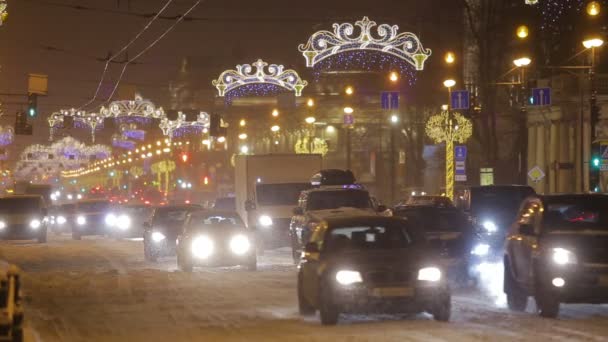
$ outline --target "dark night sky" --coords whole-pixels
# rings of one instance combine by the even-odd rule
[[[428,62],[428,70],[438,63],[446,47],[458,51],[459,44],[461,12],[451,0],[377,0],[373,1],[317,0],[302,1],[270,0],[247,1],[237,0],[205,0],[190,16],[205,17],[208,21],[182,22],[162,41],[139,60],[142,64],[128,66],[123,82],[138,85],[144,96],[166,107],[168,82],[175,77],[180,60],[187,56],[193,60],[197,75],[209,83],[223,70],[241,63],[249,63],[260,57],[266,60],[303,70],[304,59],[297,49],[298,44],[305,42],[311,34],[320,29],[330,29],[333,22],[354,22],[365,15],[380,23],[399,24],[400,32],[411,31],[419,35],[425,47],[433,49],[434,54]],[[27,92],[27,73],[49,74],[49,96],[39,100],[42,117],[59,108],[77,107],[87,102],[96,88],[104,63],[93,59],[105,57],[109,51],[117,51],[137,33],[149,19],[121,14],[79,10],[51,5],[64,4],[114,10],[129,11],[128,0],[9,0],[9,19],[0,29],[0,92]],[[156,38],[173,21],[160,19],[128,50],[134,55]],[[137,13],[157,12],[167,0],[130,0],[130,11]],[[196,0],[176,0],[164,14],[169,16],[184,12]],[[110,78],[114,80],[122,66],[115,64],[111,66]],[[5,112],[12,114],[20,106],[8,103],[4,105]],[[62,52],[44,50],[45,45],[66,51]],[[6,124],[13,119],[4,117],[1,123]],[[6,102],[16,101],[3,97]]]

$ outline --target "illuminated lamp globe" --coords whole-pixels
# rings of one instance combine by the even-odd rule
[[[345,93],[348,95],[352,95],[354,92],[354,88],[351,86],[347,86],[345,89]]]
[[[278,117],[279,115],[279,111],[276,109],[275,108],[272,112],[272,116],[274,117]]]
[[[309,107],[313,107],[314,105],[315,104],[313,99],[311,98],[310,97],[307,101],[307,106]]]
[[[242,154],[247,154],[249,151],[249,149],[247,145],[242,145],[244,146],[241,146],[240,150]]]
[[[239,123],[240,126],[242,127],[246,126],[246,121],[245,119],[241,119]]]
[[[226,138],[222,136],[220,137],[216,140],[220,143],[224,143],[226,140]]]
[[[241,140],[245,140],[249,137],[248,136],[246,133],[243,133],[239,134],[238,138]]]
[[[598,1],[592,1],[588,3],[586,7],[586,11],[589,16],[596,16],[600,14],[601,8],[601,7]]]
[[[602,46],[604,42],[603,41],[601,38],[593,38],[583,41],[583,45],[586,49],[597,48]]]
[[[513,61],[514,65],[517,67],[523,67],[527,66],[531,63],[531,59],[527,57],[522,57]]]
[[[351,107],[345,107],[343,110],[345,114],[352,114],[354,111],[355,110]]]
[[[527,38],[529,35],[529,28],[525,25],[520,25],[516,30],[516,34],[518,38],[523,39]]]
[[[316,118],[314,117],[307,117],[305,120],[306,123],[311,124],[315,123],[316,122]]]
[[[447,52],[444,57],[444,59],[447,64],[451,64],[455,62],[455,54],[452,52]]]
[[[447,88],[451,88],[455,86],[456,85],[456,81],[452,79],[448,79],[443,82],[443,85]]]
[[[399,79],[399,75],[398,73],[393,71],[394,72],[391,72],[389,76],[389,80],[392,82],[397,82]]]
[[[274,132],[278,132],[280,130],[280,126],[276,125],[275,125],[271,127],[271,131]]]
[[[326,132],[330,134],[335,133],[335,127],[331,125],[326,127]]]

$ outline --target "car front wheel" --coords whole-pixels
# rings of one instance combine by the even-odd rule
[[[180,270],[184,272],[191,273],[193,270],[193,265],[191,259],[187,257],[183,256],[182,251],[181,253],[178,249],[177,254],[177,265]]]
[[[305,297],[303,289],[303,280],[301,275],[299,275],[298,278],[298,288],[297,286],[298,303],[299,311],[300,315],[305,316],[310,316],[315,314],[316,310],[308,301]]]
[[[506,295],[508,308],[513,311],[517,311],[521,312],[526,310],[527,305],[528,297],[524,290],[522,290],[513,278],[512,274],[508,265],[506,259],[504,265],[504,291]]]
[[[340,313],[338,307],[333,302],[330,286],[324,285],[321,289],[319,310],[320,314],[321,323],[324,325],[336,325],[338,322]]]
[[[451,314],[451,296],[448,291],[439,295],[434,304],[431,313],[436,321],[445,322],[449,321]]]
[[[560,308],[560,303],[558,298],[552,291],[540,288],[542,289],[537,290],[535,298],[539,315],[546,318],[555,318],[558,316]]]

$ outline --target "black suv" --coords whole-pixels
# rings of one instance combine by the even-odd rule
[[[300,261],[300,253],[310,237],[313,228],[326,217],[339,216],[347,213],[351,215],[371,215],[387,210],[382,206],[376,207],[369,193],[366,189],[359,185],[330,186],[323,186],[304,191],[300,194],[298,205],[294,210],[294,215],[291,220],[290,227],[290,231],[292,251],[294,262]]]
[[[522,311],[526,309],[528,297],[534,296],[541,316],[554,318],[558,315],[560,303],[608,303],[608,196],[597,194],[581,194],[579,195],[558,195],[528,198],[523,204],[516,221],[512,226],[507,239],[504,258],[504,290],[506,294],[509,308],[513,310]]]
[[[437,257],[441,259],[442,265],[447,271],[449,278],[459,283],[465,283],[470,279],[471,255],[479,252],[480,246],[475,244],[477,240],[475,231],[473,225],[466,214],[460,210],[452,206],[436,205],[426,205],[417,204],[397,207],[393,211],[394,216],[404,217],[417,226],[423,228],[431,248]]]
[[[156,262],[159,257],[171,256],[175,256],[176,252],[176,242],[178,237],[183,231],[183,226],[189,213],[200,210],[200,207],[189,205],[180,205],[176,206],[168,206],[156,207],[153,211],[148,221],[144,223],[144,230],[143,234],[144,244],[144,256],[146,261]]]
[[[370,216],[352,217],[344,216],[325,220],[315,227],[299,266],[298,279],[298,290],[299,312],[304,315],[312,315],[319,309],[322,325],[333,325],[337,323],[340,313],[408,313],[429,312],[439,321],[449,321],[451,310],[451,297],[449,288],[444,278],[441,267],[436,264],[428,253],[428,248],[423,231],[416,229],[404,219],[392,217]]]

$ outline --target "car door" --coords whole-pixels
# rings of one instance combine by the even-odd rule
[[[537,233],[539,229],[541,221],[541,214],[542,207],[540,201],[533,199],[525,202],[519,215],[515,228],[514,235],[510,237],[509,246],[510,244],[512,256],[511,258],[513,270],[517,281],[528,286],[532,285],[533,271],[532,257],[537,245]]]
[[[323,242],[326,229],[326,225],[319,225],[314,230],[311,239],[309,243],[315,245],[318,251],[318,252],[311,253],[307,252],[303,253],[302,259],[300,265],[303,278],[303,287],[307,300],[312,303],[317,303],[319,291],[323,249]]]

